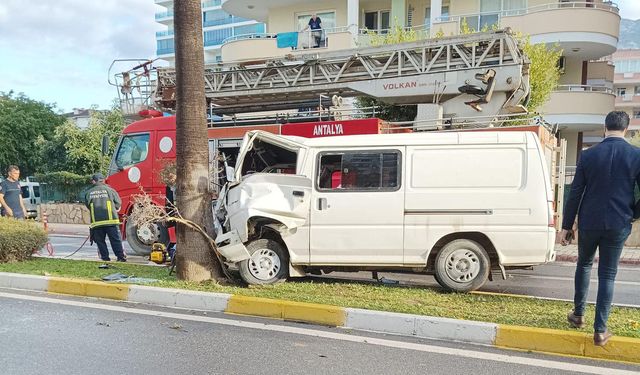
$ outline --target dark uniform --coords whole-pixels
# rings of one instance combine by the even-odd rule
[[[118,211],[121,205],[121,200],[116,191],[104,183],[104,177],[98,173],[93,175],[92,180],[95,184],[85,193],[85,203],[90,212],[91,224],[92,240],[96,242],[99,250],[100,256],[103,261],[110,261],[108,248],[106,244],[106,237],[108,236],[113,251],[116,256],[118,261],[126,261],[126,256],[124,253],[119,227],[120,222],[118,216]]]

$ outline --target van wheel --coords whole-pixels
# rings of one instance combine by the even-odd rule
[[[149,224],[142,227],[137,227],[131,220],[127,220],[125,226],[126,238],[133,252],[137,255],[145,256],[150,254],[152,244],[158,242],[162,243],[168,246],[169,242],[169,236],[167,228],[163,225],[159,224]]]
[[[242,261],[238,265],[240,276],[247,284],[266,285],[285,281],[288,276],[289,257],[286,249],[276,241],[268,239],[259,239],[249,243],[246,247],[250,255],[250,258]]]
[[[475,290],[481,287],[487,281],[490,269],[490,263],[488,254],[482,246],[474,241],[463,239],[455,240],[446,245],[438,254],[436,258],[435,273],[435,279],[441,286],[447,290],[457,292],[467,292]]]

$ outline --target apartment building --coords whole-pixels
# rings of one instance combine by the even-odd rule
[[[458,35],[465,24],[476,30],[495,27],[509,27],[530,36],[532,42],[558,46],[563,50],[562,65],[563,71],[559,85],[542,111],[547,121],[558,124],[561,136],[568,141],[567,165],[575,165],[580,150],[602,139],[604,118],[608,112],[614,109],[615,96],[613,90],[614,66],[608,61],[596,61],[614,52],[618,41],[620,20],[618,7],[610,1],[594,0],[573,1],[559,0],[328,0],[320,2],[315,0],[223,0],[222,10],[239,17],[266,23],[266,32],[246,35],[227,40],[221,45],[221,57],[223,61],[249,60],[301,53],[307,48],[315,47],[324,50],[336,50],[366,45],[372,30],[382,34],[395,25],[412,29],[420,39],[440,35]],[[278,48],[275,34],[302,31],[314,13],[322,19],[323,31],[321,40],[318,44],[310,31],[300,33],[297,48]]]
[[[640,49],[627,49],[625,50],[619,50],[610,57],[611,61],[615,64],[614,89],[616,94],[615,105],[616,110],[626,111],[631,119],[630,126],[630,130],[640,130]]]
[[[242,35],[261,33],[265,32],[265,25],[252,19],[230,14],[223,10],[221,6],[222,0],[202,0],[204,49],[205,63],[221,62],[220,48],[224,41],[230,38]],[[157,57],[167,61],[172,65],[175,61],[174,39],[173,18],[173,0],[155,0],[155,4],[165,9],[155,14],[155,21],[166,26],[166,30],[156,32],[157,51],[156,51]]]

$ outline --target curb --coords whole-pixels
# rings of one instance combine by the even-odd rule
[[[579,256],[575,255],[556,255],[556,262],[565,262],[576,263]],[[627,259],[621,258],[619,262],[619,264],[630,265],[640,265],[640,259]],[[594,259],[594,263],[598,263],[600,258],[596,257]]]
[[[0,287],[81,296],[102,298],[180,308],[271,318],[358,330],[362,330],[432,339],[455,341],[504,348],[629,362],[640,363],[640,339],[614,336],[605,347],[595,347],[592,342],[592,336],[585,333],[525,327],[388,312],[332,306],[227,294],[123,284],[111,284],[98,281],[7,273],[0,273]]]

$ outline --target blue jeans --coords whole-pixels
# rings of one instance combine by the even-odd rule
[[[617,273],[618,265],[624,244],[631,231],[630,227],[620,230],[580,230],[578,240],[578,260],[575,275],[574,313],[578,316],[584,315],[589,287],[591,270],[596,251],[599,247],[598,282],[598,287],[594,328],[595,332],[605,333],[614,291],[614,284]]]
[[[117,225],[108,225],[97,227],[92,229],[93,235],[93,239],[96,243],[99,251],[100,256],[103,261],[110,261],[109,252],[106,242],[106,237],[108,236],[112,249],[118,260],[122,260],[126,259],[126,255],[124,253],[120,231]]]

